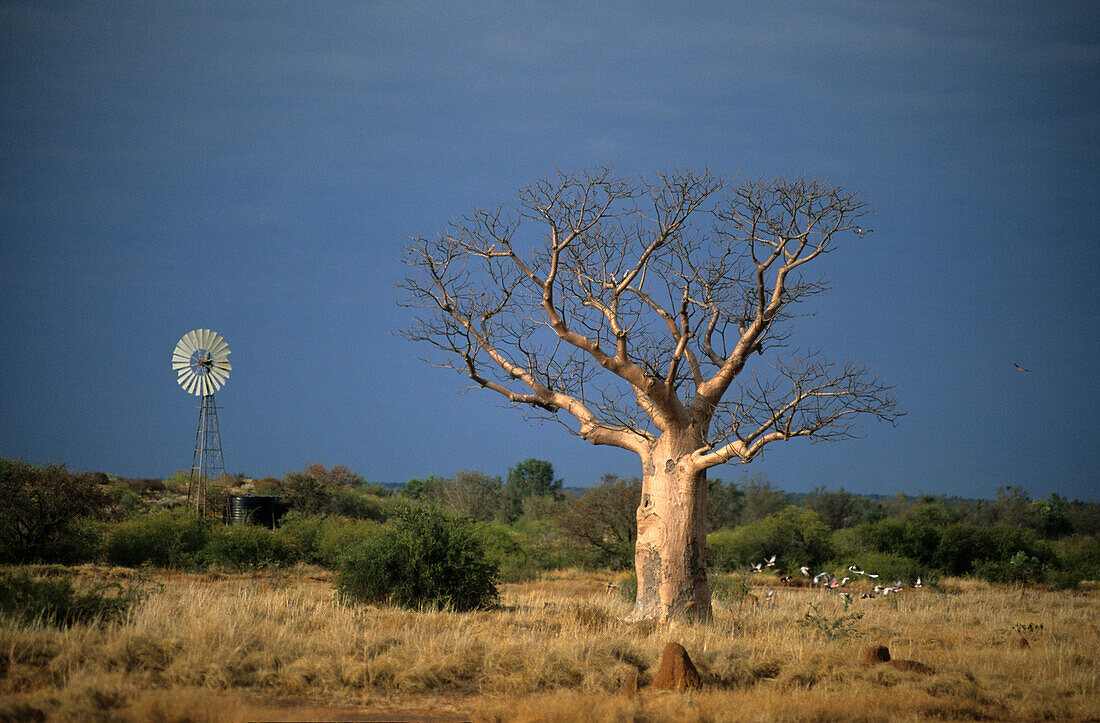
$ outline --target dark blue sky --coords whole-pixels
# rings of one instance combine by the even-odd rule
[[[857,189],[874,202],[873,233],[827,257],[831,294],[815,300],[816,316],[801,321],[794,342],[867,364],[895,388],[906,415],[897,428],[869,423],[862,439],[834,444],[778,444],[751,466],[712,469],[726,480],[761,471],[779,488],[803,492],[819,484],[866,493],[926,492],[992,497],[1001,484],[1095,501],[1098,497],[1098,218],[1100,191],[1100,13],[1094,3],[853,2],[649,4],[613,3],[25,3],[2,0],[0,18],[0,455],[134,476],[163,476],[190,465],[199,400],[177,388],[168,357],[179,336],[198,326],[218,330],[232,346],[233,376],[217,396],[227,471],[274,476],[316,462],[347,465],[372,480],[393,482],[475,468],[497,475],[528,456],[549,460],[568,485],[588,485],[606,471],[639,475],[638,459],[618,449],[592,447],[553,425],[530,427],[489,392],[462,392],[464,379],[418,361],[424,351],[394,334],[407,316],[396,304],[408,237],[438,233],[456,215],[511,199],[519,187],[551,173],[613,164],[620,173],[644,174],[686,165],[748,179],[803,173]]]

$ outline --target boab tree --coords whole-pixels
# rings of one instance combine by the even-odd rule
[[[772,443],[800,437],[829,441],[852,436],[856,419],[867,415],[893,423],[899,413],[888,389],[857,365],[831,363],[819,353],[790,353],[787,342],[796,305],[825,290],[824,284],[805,275],[805,267],[834,248],[840,238],[855,239],[856,221],[868,207],[855,192],[804,178],[730,184],[708,172],[679,171],[641,180],[619,178],[605,170],[543,179],[521,191],[515,207],[480,210],[455,222],[438,238],[416,238],[407,249],[409,305],[422,310],[404,334],[441,351],[428,361],[457,370],[534,417],[556,419],[587,442],[629,449],[640,457],[643,471],[635,560],[639,595],[630,619],[709,618],[711,612],[705,565],[706,469],[723,463],[748,464]]]

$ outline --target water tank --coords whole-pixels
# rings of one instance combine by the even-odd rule
[[[251,524],[274,528],[279,519],[287,512],[287,507],[278,495],[229,495],[229,524]]]

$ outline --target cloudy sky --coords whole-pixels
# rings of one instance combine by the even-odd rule
[[[391,482],[473,468],[497,475],[528,456],[549,460],[568,485],[588,485],[605,472],[640,474],[638,459],[617,449],[591,447],[554,425],[530,426],[489,392],[468,391],[462,378],[419,361],[425,351],[394,334],[408,318],[399,305],[403,249],[411,236],[439,234],[457,215],[511,200],[519,188],[545,175],[612,164],[623,175],[703,166],[741,180],[807,173],[859,191],[873,202],[872,233],[828,257],[832,290],[799,325],[797,343],[861,362],[891,384],[907,414],[896,427],[868,423],[861,439],[835,444],[786,443],[747,467],[719,467],[710,474],[732,480],[757,471],[785,490],[806,491],[818,485],[862,492],[993,496],[1002,484],[1093,501],[1098,498],[1098,210],[1100,194],[1100,13],[1094,3],[789,2],[767,3],[418,3],[0,2],[0,455],[134,476],[163,476],[191,465],[198,399],[177,388],[168,357],[178,338],[195,327],[217,329],[232,346],[233,376],[217,397],[227,471],[262,477],[321,463],[347,465],[372,480]]]

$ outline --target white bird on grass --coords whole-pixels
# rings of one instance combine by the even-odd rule
[[[914,586],[916,588],[922,588],[921,577],[920,579],[919,575]]]

